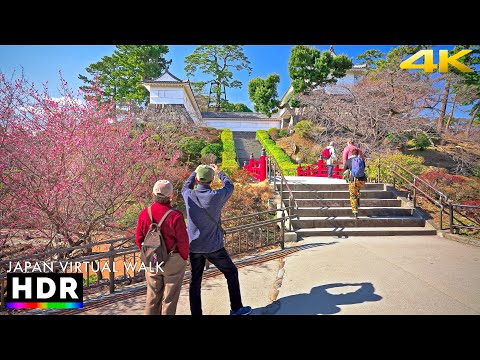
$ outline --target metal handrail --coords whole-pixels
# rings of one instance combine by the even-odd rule
[[[86,244],[65,248],[59,248],[40,253],[36,253],[26,256],[5,260],[0,261],[0,265],[8,264],[10,262],[16,262],[44,256],[60,254],[80,249],[85,249],[92,248],[99,245],[108,244],[112,244],[119,241],[129,241],[135,238],[132,235],[131,237],[105,240],[93,243]]]
[[[450,199],[446,195],[424,180],[420,178],[404,167],[394,162],[392,166],[388,168],[393,174],[406,182],[413,190],[413,207],[416,208],[416,200],[417,192],[419,192],[432,203],[439,207],[440,211],[440,230],[443,230],[443,215],[444,211],[449,217],[449,228],[451,233],[454,233],[454,229],[464,228],[472,230],[480,230],[480,228],[473,225],[467,225],[461,220],[454,216],[456,214],[474,223],[478,224],[479,223],[454,208],[459,207],[477,209],[480,211],[480,206],[458,204],[452,203]],[[434,199],[426,192],[417,185],[419,182],[438,195],[438,200]],[[413,179],[411,181],[397,172],[395,168],[398,168],[410,175]],[[455,224],[455,220],[459,222],[462,225]],[[395,189],[395,178],[394,176],[393,185]]]
[[[455,229],[459,229],[464,228],[471,230],[480,230],[480,226],[479,222],[472,219],[466,215],[457,210],[455,210],[455,207],[473,209],[475,209],[480,212],[480,206],[470,205],[459,204],[453,203],[450,202],[449,204],[450,232],[452,235],[455,231]],[[479,226],[471,225],[466,225],[462,222],[460,220],[461,224],[462,225],[456,224],[454,223],[454,219],[455,220],[453,216],[454,212],[458,213],[459,214],[468,220],[475,224],[475,223],[479,225]]]
[[[400,168],[401,169],[406,172],[413,177],[417,179],[416,180],[421,182],[435,192],[445,198],[447,198],[447,196],[437,189],[431,185],[429,184],[424,180],[420,178],[407,169],[400,165],[396,163],[394,163],[396,167]]]
[[[140,249],[135,245],[128,247],[114,249],[113,244],[123,241],[130,241],[134,239],[134,236],[126,238],[111,239],[93,243],[67,248],[56,249],[41,253],[0,261],[1,265],[17,262],[24,260],[30,260],[73,251],[74,250],[92,248],[99,245],[110,244],[109,250],[102,252],[98,252],[74,257],[67,259],[53,261],[55,271],[61,270],[61,264],[76,262],[87,263],[86,272],[87,270],[86,288],[92,288],[100,286],[103,284],[109,285],[110,293],[114,292],[116,283],[124,281],[128,279],[136,279],[144,276],[132,267],[133,277],[125,271],[121,279],[116,279],[114,273],[110,272],[108,279],[104,279],[101,270],[97,275],[97,279],[92,282],[90,279],[90,264],[95,261],[99,261],[98,269],[102,259],[112,265],[115,258],[123,256],[125,262],[126,255],[133,255],[134,263]],[[281,212],[281,217],[253,222],[249,224],[244,224],[225,228],[225,233],[231,238],[230,242],[230,246],[234,246],[235,234],[237,234],[238,242],[238,251],[234,254],[239,254],[245,251],[250,251],[260,247],[278,244],[284,249],[284,241],[285,221],[291,217],[285,215],[285,211],[291,211],[291,207],[284,207],[278,209],[268,210],[250,214],[225,219],[224,222],[241,219],[251,218],[270,213]],[[246,244],[246,250],[242,251],[241,233],[245,231],[253,232],[254,235],[258,233],[259,247],[256,242],[257,236],[253,236],[253,247]],[[4,289],[7,272],[0,274],[0,310],[5,307]],[[277,225],[279,224],[280,231],[276,232]],[[273,225],[273,229],[269,231],[268,227]],[[248,238],[251,234],[245,234],[244,237]]]

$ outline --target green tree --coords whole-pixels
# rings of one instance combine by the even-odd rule
[[[352,60],[345,55],[334,56],[330,51],[321,51],[315,48],[303,45],[297,45],[292,48],[288,66],[289,75],[292,80],[292,84],[295,93],[307,93],[318,87],[336,83],[337,79],[344,77],[347,70],[353,66]]]
[[[231,103],[225,100],[221,100],[221,106],[220,111],[223,112],[252,112],[252,110],[246,105],[242,103]]]
[[[206,84],[212,84],[212,90],[215,95],[215,110],[220,112],[221,106],[221,100],[222,88],[240,88],[243,84],[239,81],[233,79],[233,70],[241,71],[246,69],[250,75],[252,70],[250,66],[250,62],[244,53],[243,47],[238,45],[201,45],[196,48],[192,54],[187,56],[185,60],[186,63],[185,70],[188,76],[193,76],[199,70],[203,73],[209,75],[210,79],[205,81],[195,82],[194,87],[196,90],[204,88]]]
[[[249,81],[248,87],[248,91],[250,100],[254,102],[254,110],[265,114],[269,117],[271,117],[272,112],[277,108],[279,104],[277,88],[278,84],[280,81],[280,76],[277,74],[269,74],[265,80],[260,77],[255,78]]]
[[[404,71],[399,68],[399,64],[409,56],[414,54],[420,50],[428,48],[428,45],[401,45],[391,49],[388,53],[384,53],[376,49],[372,49],[368,50],[361,54],[357,56],[357,60],[360,60],[365,62],[370,71],[378,71],[387,68],[394,71]]]
[[[141,83],[142,80],[155,78],[159,76],[166,67],[167,63],[164,56],[168,51],[168,46],[164,45],[117,45],[114,53],[110,56],[105,56],[99,61],[88,66],[85,71],[90,75],[79,75],[79,79],[83,81],[86,85],[81,88],[85,90],[91,89],[94,82],[98,82],[106,98],[120,103],[132,101],[138,105],[147,105],[149,97],[148,92]]]

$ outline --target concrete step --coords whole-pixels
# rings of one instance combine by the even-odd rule
[[[295,199],[349,199],[349,191],[292,191],[293,195]],[[393,193],[389,191],[371,190],[361,190],[360,195],[361,199],[393,199],[394,197]],[[289,191],[283,191],[283,197],[284,199],[289,197]]]
[[[299,207],[350,207],[350,199],[314,199],[295,199]],[[401,207],[401,199],[367,199],[361,198],[361,208],[374,207]]]
[[[289,183],[289,186],[292,191],[348,191],[348,184],[344,183],[336,184],[335,183],[329,184],[307,184],[293,183]],[[383,183],[366,183],[362,189],[363,190],[385,190]],[[277,187],[278,189],[278,184]]]
[[[347,217],[352,215],[351,207],[299,207],[295,212],[298,216],[305,217]],[[365,207],[361,207],[359,211],[361,216],[412,216],[413,212],[413,209],[397,207]],[[360,203],[363,206],[363,202]]]
[[[425,220],[417,217],[409,216],[377,216],[373,217],[363,216],[360,208],[358,220],[351,216],[327,217],[309,217],[301,216],[291,221],[294,229],[313,228],[335,228],[358,227],[424,227],[425,225]]]
[[[351,227],[347,227],[345,228],[318,228],[300,229],[296,231],[297,234],[300,238],[312,236],[389,236],[424,235],[436,235],[436,230],[422,227],[381,227],[373,228]]]

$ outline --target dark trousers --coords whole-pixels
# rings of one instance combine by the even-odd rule
[[[238,277],[238,271],[224,247],[220,249],[211,253],[189,253],[190,259],[191,274],[189,291],[190,309],[192,315],[202,315],[201,292],[201,282],[206,260],[207,260],[218,268],[224,275],[227,281],[230,300],[230,305],[232,310],[237,310],[243,307],[241,299],[240,288]]]

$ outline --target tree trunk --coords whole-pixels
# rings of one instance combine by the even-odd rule
[[[450,131],[450,126],[453,116],[456,103],[456,95],[454,95],[453,98],[451,107],[449,115],[445,128],[447,135]]]
[[[477,107],[474,111],[471,118],[467,128],[467,133],[466,131],[467,137],[470,135],[471,128],[475,119],[477,113],[480,107]]]
[[[221,93],[221,84],[220,79],[217,79],[217,83],[216,100],[216,104],[215,111],[219,112],[220,111]]]
[[[444,89],[442,97],[442,100],[440,112],[439,116],[437,120],[437,131],[441,138],[441,135],[442,137],[444,127],[443,126],[443,122],[445,117],[447,104],[449,95],[450,86],[450,82],[451,81],[447,80],[445,82]]]

